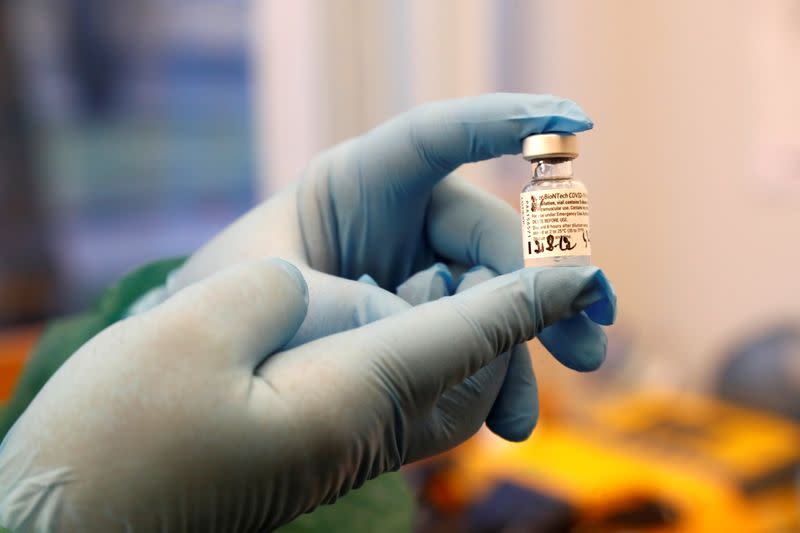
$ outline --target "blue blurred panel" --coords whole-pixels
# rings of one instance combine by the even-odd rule
[[[56,256],[62,275],[62,308],[73,309],[84,306],[106,285],[139,263],[167,256],[188,254],[249,208],[255,201],[249,70],[246,43],[246,8],[244,2],[175,1],[125,2],[118,0],[71,0],[67,2],[44,2],[29,8],[37,25],[51,27],[56,38],[23,40],[30,49],[23,55],[31,59],[31,106],[36,108],[41,178]]]

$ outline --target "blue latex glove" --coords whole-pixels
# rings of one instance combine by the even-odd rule
[[[495,94],[424,105],[391,121],[362,136],[338,145],[318,157],[310,164],[296,186],[283,191],[238,221],[192,257],[186,266],[171,279],[172,292],[226,266],[265,256],[278,256],[329,274],[354,280],[366,274],[381,287],[393,292],[413,275],[442,260],[461,272],[480,265],[502,275],[522,267],[519,214],[504,202],[450,174],[462,164],[520,152],[522,139],[530,134],[548,131],[576,132],[592,128],[592,122],[574,102],[547,95]],[[511,364],[517,371],[509,372],[487,424],[493,431],[510,440],[526,439],[535,424],[539,408],[528,355],[524,347],[513,352]],[[601,329],[583,313],[541,332],[540,341],[565,365],[576,370],[591,370],[599,366],[605,355],[606,339]],[[303,330],[324,330],[334,311],[313,305]],[[374,300],[372,310],[381,310],[380,297]]]
[[[289,263],[275,259],[234,266],[182,290],[158,306],[120,322],[97,335],[70,358],[49,381],[0,445],[0,524],[22,531],[261,531],[275,527],[341,495],[369,479],[460,444],[480,427],[491,409],[509,363],[508,351],[554,323],[584,311],[600,321],[609,321],[614,313],[614,298],[603,275],[594,267],[523,270],[491,279],[492,273],[480,268],[464,276],[456,295],[414,306],[378,287],[307,270],[305,277]],[[304,326],[312,306],[339,307],[325,326],[328,334],[319,338]],[[292,349],[292,339],[305,335]]]
[[[164,289],[168,300],[103,332],[76,353],[48,383],[0,448],[0,523],[21,530],[73,530],[238,529],[274,527],[378,474],[461,443],[484,422],[510,440],[527,437],[536,419],[535,384],[525,349],[513,347],[537,333],[555,355],[572,367],[589,368],[600,363],[606,340],[595,323],[610,323],[614,314],[614,296],[604,277],[594,268],[529,269],[492,278],[521,266],[517,214],[505,204],[447,174],[460,163],[519,151],[519,139],[534,131],[570,131],[591,125],[575,104],[548,96],[495,95],[423,107],[320,156],[297,183],[242,218],[198,252]],[[455,281],[440,260],[468,273]],[[291,259],[303,273],[281,261],[260,259],[271,254]],[[456,295],[413,307],[457,290]]]

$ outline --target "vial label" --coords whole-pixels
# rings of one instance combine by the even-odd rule
[[[539,258],[590,256],[591,252],[589,229],[588,196],[585,190],[577,188],[566,188],[526,192],[520,194],[520,204],[522,224],[523,255],[526,261]]]

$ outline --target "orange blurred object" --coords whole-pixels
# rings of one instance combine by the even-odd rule
[[[565,515],[563,524],[552,530],[534,522],[523,524],[537,531],[567,531],[573,533],[635,531],[689,533],[724,531],[771,533],[800,530],[797,483],[800,460],[800,424],[767,413],[728,404],[713,398],[680,393],[652,392],[626,395],[588,407],[582,417],[544,420],[527,442],[517,444],[505,442],[482,431],[468,446],[463,446],[446,455],[443,468],[426,483],[428,491],[459,495],[456,501],[449,497],[442,514],[476,516],[474,509],[487,509],[498,504],[498,487],[512,485],[544,501],[557,502]],[[525,510],[522,502],[512,512],[521,515]],[[441,505],[440,498],[428,498],[433,506]],[[473,531],[491,530],[473,525]]]
[[[14,386],[33,347],[41,332],[41,325],[0,331],[0,403],[5,403],[10,399]]]

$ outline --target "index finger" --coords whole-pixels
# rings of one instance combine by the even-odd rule
[[[593,128],[593,122],[575,102],[555,96],[511,93],[496,93],[423,105],[382,125],[363,136],[357,142],[361,167],[367,176],[372,172],[388,173],[404,191],[419,185],[427,188],[463,164],[521,152],[521,140],[528,135],[546,132],[579,132]]]

